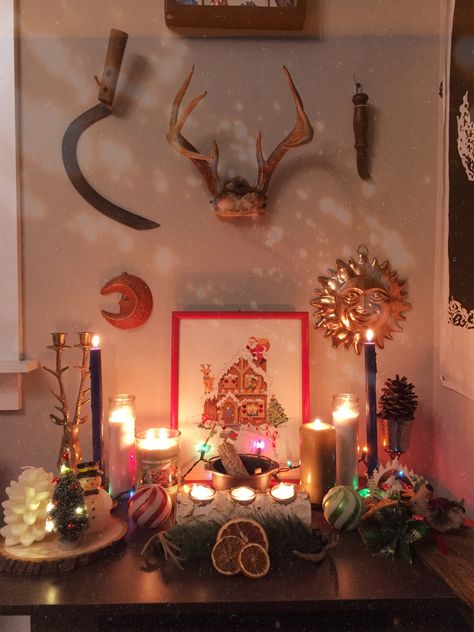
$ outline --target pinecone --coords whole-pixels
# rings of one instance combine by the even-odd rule
[[[393,420],[408,421],[413,420],[417,405],[417,396],[414,392],[414,385],[408,382],[407,377],[400,378],[397,374],[394,379],[388,378],[385,383],[379,403],[380,411],[377,416],[382,419]]]

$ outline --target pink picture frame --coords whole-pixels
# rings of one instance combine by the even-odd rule
[[[181,430],[180,467],[184,472],[198,459],[202,446],[206,443],[206,459],[217,455],[217,445],[226,439],[235,443],[239,453],[260,453],[284,465],[296,465],[299,461],[299,427],[309,420],[309,323],[308,312],[172,312],[171,374],[171,427]],[[211,477],[201,461],[192,473],[192,480],[204,480]]]

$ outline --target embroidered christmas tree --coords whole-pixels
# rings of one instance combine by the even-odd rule
[[[88,527],[88,517],[85,503],[83,490],[76,475],[70,466],[68,455],[65,453],[66,460],[61,467],[60,476],[57,482],[53,496],[52,503],[53,506],[49,514],[50,518],[53,522],[55,531],[59,533],[59,538],[64,542],[75,542]]]
[[[283,407],[273,394],[268,405],[267,416],[267,420],[268,424],[277,427],[289,421],[288,417]]]

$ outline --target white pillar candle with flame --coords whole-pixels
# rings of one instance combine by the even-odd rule
[[[136,415],[135,410],[135,396],[126,394],[111,396],[108,420],[108,456],[107,460],[108,468],[109,492],[113,498],[133,487],[135,480],[135,459],[134,444]]]
[[[333,409],[332,416],[336,434],[336,485],[347,485],[357,489],[358,485],[357,462],[357,441],[359,418],[359,406],[358,399],[354,394],[343,393],[333,396]]]

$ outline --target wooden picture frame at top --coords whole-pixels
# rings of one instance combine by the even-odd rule
[[[309,325],[308,312],[199,312],[172,312],[171,403],[171,426],[181,431],[180,460],[181,472],[185,472],[197,460],[214,424],[215,434],[210,438],[205,456],[206,460],[217,455],[217,445],[225,439],[234,441],[239,453],[258,453],[277,461],[283,466],[299,462],[299,426],[309,420]],[[204,462],[200,462],[187,478],[187,482],[210,480],[210,472],[206,471]],[[292,478],[291,472],[282,477]]]
[[[167,27],[178,32],[192,36],[209,35],[218,36],[222,30],[224,35],[231,35],[234,30],[240,35],[254,32],[277,31],[282,33],[302,31],[306,16],[306,0],[294,0],[294,6],[278,6],[275,0],[259,0],[259,4],[251,5],[245,5],[243,0],[238,4],[214,6],[210,4],[209,0],[197,0],[196,4],[186,4],[177,0],[165,0],[165,19]]]

